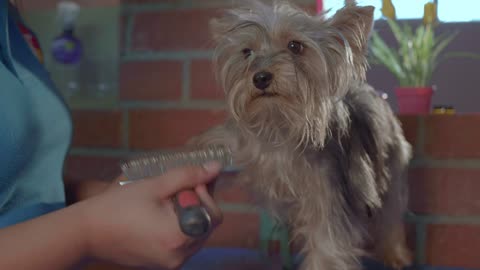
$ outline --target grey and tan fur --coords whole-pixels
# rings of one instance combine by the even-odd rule
[[[335,269],[339,270],[358,269],[360,256],[367,255],[366,246],[373,246],[373,255],[397,269],[409,264],[411,259],[406,243],[402,219],[407,204],[407,189],[404,176],[411,154],[411,148],[404,138],[400,124],[388,105],[365,81],[367,65],[366,59],[368,39],[373,23],[373,8],[349,4],[330,18],[319,15],[310,15],[283,0],[271,4],[249,1],[248,5],[230,10],[222,17],[213,20],[211,24],[214,38],[216,42],[215,69],[219,81],[225,90],[229,119],[224,125],[214,128],[194,139],[192,143],[200,145],[222,144],[232,148],[237,162],[245,168],[235,181],[240,181],[256,195],[259,205],[266,207],[277,217],[291,225],[295,239],[302,242],[304,258],[301,270]]]

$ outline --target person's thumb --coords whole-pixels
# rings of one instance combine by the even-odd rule
[[[203,184],[207,184],[217,177],[221,169],[221,164],[217,162],[209,162],[201,166],[192,166],[177,168],[173,169],[158,177],[153,178],[148,181],[151,185],[147,188],[153,188],[156,192],[154,193],[162,199],[172,195],[182,190],[195,188],[197,186]]]

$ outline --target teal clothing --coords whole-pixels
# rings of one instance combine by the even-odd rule
[[[36,217],[65,206],[65,197],[62,176],[64,162],[71,140],[72,126],[69,111],[60,95],[55,89],[48,73],[32,52],[19,30],[16,23],[18,17],[8,0],[0,0],[0,228]]]

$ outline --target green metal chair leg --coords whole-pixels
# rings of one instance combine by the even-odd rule
[[[268,260],[270,259],[269,254],[270,243],[273,241],[278,241],[280,244],[280,254],[282,261],[283,269],[288,270],[293,270],[293,260],[290,248],[290,240],[288,228],[284,224],[280,224],[264,211],[260,211],[260,249],[263,256]]]

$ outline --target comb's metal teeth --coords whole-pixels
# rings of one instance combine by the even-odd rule
[[[140,158],[131,160],[121,165],[122,170],[127,179],[141,179],[160,175],[173,168],[181,166],[196,165],[200,165],[208,161],[216,160],[221,163],[225,170],[235,170],[233,162],[233,158],[230,149],[222,146],[215,146],[191,150],[166,152],[157,154],[147,155]]]

